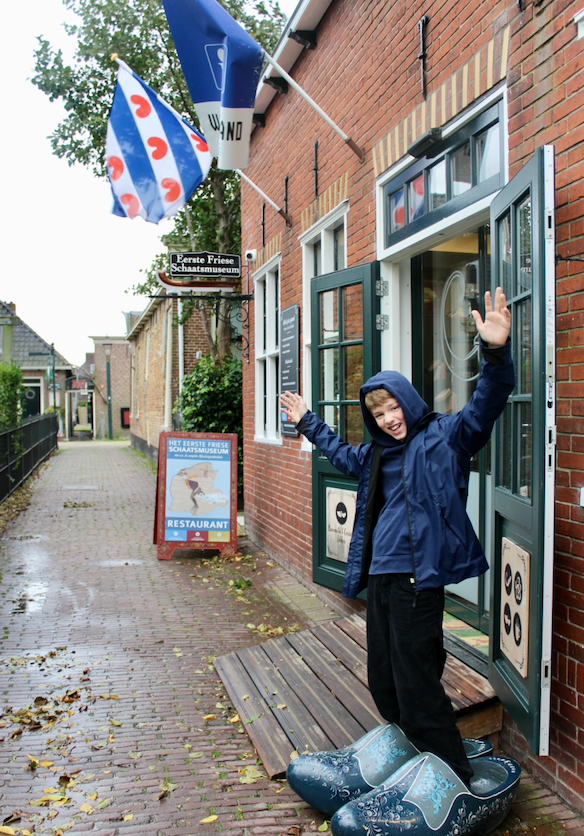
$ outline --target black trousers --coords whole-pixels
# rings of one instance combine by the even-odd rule
[[[369,575],[367,597],[368,678],[370,690],[378,710],[385,720],[398,724],[411,742],[421,751],[429,751],[444,759],[467,784],[473,772],[466,755],[456,723],[453,707],[442,686],[441,680],[446,658],[443,642],[442,625],[444,602],[444,588],[419,591],[417,597],[409,575],[397,574]]]

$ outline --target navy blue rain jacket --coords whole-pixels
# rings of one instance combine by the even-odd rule
[[[455,415],[428,412],[427,406],[408,380],[396,371],[380,372],[360,387],[361,414],[374,443],[353,446],[342,440],[312,412],[308,411],[297,426],[299,431],[315,444],[340,472],[359,479],[355,520],[343,588],[343,596],[353,599],[367,585],[373,529],[383,523],[383,515],[379,516],[381,491],[376,488],[380,470],[380,457],[383,447],[400,446],[407,521],[410,537],[413,576],[417,590],[439,587],[483,574],[489,567],[466,510],[471,458],[485,445],[515,383],[510,347],[509,343],[501,348],[491,349],[484,346],[479,380],[470,401]],[[366,392],[383,387],[398,401],[404,413],[408,430],[406,442],[399,442],[378,428],[364,401]]]

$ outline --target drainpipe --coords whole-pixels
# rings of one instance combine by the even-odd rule
[[[183,307],[182,294],[179,290],[178,309],[178,317],[179,321],[178,332],[178,339],[179,383],[179,395],[182,391],[184,374],[184,327],[182,323]]]
[[[172,351],[173,345],[172,330],[172,305],[167,310],[165,314],[167,318],[166,343],[166,363],[165,386],[164,423],[165,428],[168,430],[172,429]]]

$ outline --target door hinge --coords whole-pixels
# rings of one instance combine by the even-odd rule
[[[378,314],[375,321],[376,323],[376,330],[382,331],[389,329],[389,315]]]
[[[376,280],[375,285],[375,291],[376,295],[380,297],[388,295],[388,282],[383,280]]]

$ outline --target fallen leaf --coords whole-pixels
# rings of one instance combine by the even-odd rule
[[[235,714],[234,716],[229,719],[230,724],[231,723],[235,723],[240,722],[240,718],[239,714]]]
[[[122,726],[122,723],[119,721],[109,718],[109,721],[113,726],[118,727]]]
[[[5,826],[0,826],[0,834],[6,834],[6,836],[14,836],[15,832],[13,828]]]
[[[206,824],[215,822],[218,818],[218,816],[216,815],[212,815],[200,820],[200,823]]]
[[[317,828],[318,832],[324,832],[328,831],[329,828],[328,823],[326,823],[326,822],[322,824]]]
[[[93,812],[93,807],[89,804],[85,802],[84,803],[80,805],[80,811],[85,813],[89,815]]]
[[[278,703],[277,708],[281,710],[287,709],[287,705],[285,704],[279,704]]]
[[[45,761],[40,761],[40,766],[44,768],[49,768],[53,766],[55,762],[51,761],[43,760]]]
[[[96,809],[102,810],[109,806],[109,805],[113,799],[113,797],[109,797],[111,798],[104,799],[101,801],[96,805]]]
[[[142,757],[142,753],[129,751],[128,753],[129,757],[136,760]]]
[[[216,719],[216,715],[214,714],[208,714],[203,716],[203,720],[207,721],[211,720]]]
[[[202,751],[195,751],[197,752],[189,753],[189,757],[192,758],[196,759],[201,758],[205,755],[204,754]]]
[[[133,819],[133,814],[127,814],[129,815],[125,815],[123,818],[124,821],[129,821]]]

